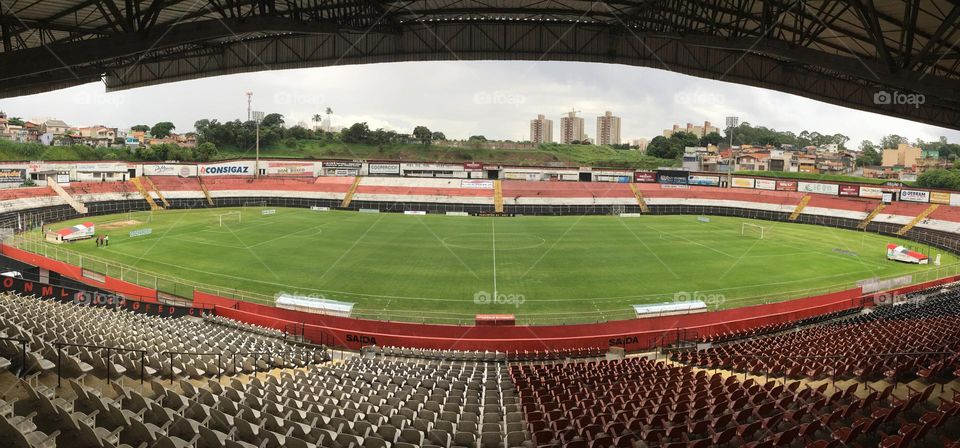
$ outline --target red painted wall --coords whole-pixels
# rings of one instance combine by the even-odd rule
[[[320,315],[231,300],[201,293],[195,296],[195,304],[203,303],[216,305],[217,314],[250,323],[281,329],[297,324],[303,324],[304,335],[313,341],[344,346],[354,349],[371,344],[443,349],[478,350],[498,350],[502,351],[621,346],[631,351],[650,348],[665,334],[668,342],[679,328],[696,331],[697,336],[706,336],[775,323],[786,322],[858,306],[860,295],[859,288],[790,301],[713,312],[573,325],[488,327],[389,322]]]
[[[81,268],[67,263],[47,258],[43,256],[15,248],[5,244],[0,246],[0,253],[23,262],[59,273],[67,277],[95,287],[104,289],[129,298],[145,302],[157,302],[156,290],[107,276],[105,276],[103,283],[84,277]]]

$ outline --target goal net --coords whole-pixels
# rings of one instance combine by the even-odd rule
[[[742,223],[741,228],[741,236],[763,239],[767,236],[768,229],[762,226],[754,224],[748,223]]]
[[[242,213],[235,211],[225,213],[213,215],[211,218],[211,224],[219,227],[223,227],[226,225],[234,224],[238,224],[242,223]]]
[[[126,213],[125,218],[128,221],[137,221],[141,223],[148,223],[152,222],[153,211],[131,211]]]

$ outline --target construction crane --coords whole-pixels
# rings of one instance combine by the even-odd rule
[[[573,116],[574,116],[579,113],[583,113],[582,112],[581,110],[576,110],[572,108],[571,111],[564,112],[564,114],[573,114]]]

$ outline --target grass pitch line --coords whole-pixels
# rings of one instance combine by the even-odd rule
[[[303,229],[295,232],[289,233],[284,234],[274,238],[269,239],[265,241],[259,242],[252,245],[249,247],[257,247],[263,245],[285,238],[305,232],[309,230],[316,230],[328,224],[341,221],[347,218],[343,218],[339,219],[333,219],[314,226]],[[316,233],[306,236],[315,236],[320,233]]]
[[[280,278],[246,243],[242,241],[230,227],[229,225],[225,226],[230,233],[243,245],[245,250],[251,254],[275,279],[279,280]]]
[[[662,234],[670,235],[672,237],[679,238],[690,243],[698,245],[707,249],[728,257],[732,258],[736,258],[736,256],[730,254],[711,247],[682,236],[659,230],[645,224],[642,224],[647,228]]]
[[[648,250],[658,261],[675,279],[681,279],[658,255],[627,225],[622,218],[617,218],[620,223]]]
[[[556,245],[565,238],[568,233],[582,220],[585,215],[580,215],[580,217],[570,225],[564,233],[536,260],[520,277],[521,280],[525,278],[542,260],[547,254],[551,252]]]
[[[346,257],[369,233],[383,218],[387,214],[383,214],[372,224],[368,228],[336,261],[332,264],[328,268],[317,280],[318,281],[322,280],[330,271],[338,265],[340,261]]]
[[[418,220],[439,243],[452,255],[468,270],[470,274],[474,276],[478,280],[480,280],[479,276],[455,253],[452,250],[443,239],[440,239],[436,234],[430,227],[426,225],[422,218],[418,217]]]
[[[492,232],[492,248],[493,270],[493,298],[495,299],[497,296],[497,282],[496,259],[496,241],[495,222],[495,218],[491,218]]]

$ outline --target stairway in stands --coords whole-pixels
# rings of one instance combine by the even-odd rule
[[[349,207],[353,196],[356,192],[358,188],[362,178],[359,176],[357,176],[349,189],[346,193],[344,198],[341,204],[341,208],[345,208]]]
[[[88,211],[87,207],[68,193],[51,177],[47,177],[48,186],[52,189],[72,207],[76,211],[81,214],[86,214]]]
[[[648,213],[649,209],[647,204],[644,199],[642,194],[639,190],[636,185],[631,183],[629,184],[631,189],[635,195],[638,205],[642,213]]]
[[[865,230],[871,221],[885,208],[885,204],[879,203],[877,207],[872,210],[869,215],[858,224],[857,229]]]
[[[198,176],[197,178],[200,186],[200,188],[204,195],[207,201],[209,206],[214,206],[215,204],[206,186],[203,182],[202,177]]]
[[[803,210],[810,201],[812,199],[811,195],[807,194],[802,198],[799,203],[789,217],[789,221],[795,221],[799,217]]]
[[[160,210],[161,208],[154,200],[152,196],[149,192],[143,185],[140,178],[134,178],[130,180],[136,188],[148,203],[152,211]]]
[[[503,193],[502,188],[502,180],[494,180],[494,204],[496,213],[503,213],[504,211]]]
[[[143,178],[146,182],[145,187],[149,187],[147,191],[151,191],[155,192],[157,196],[163,204],[163,208],[169,208],[170,204],[163,195],[159,188],[156,185],[149,177],[144,176]]]
[[[917,224],[925,219],[939,207],[939,204],[932,204],[917,216],[913,218],[910,222],[897,231],[897,235],[904,235]]]

